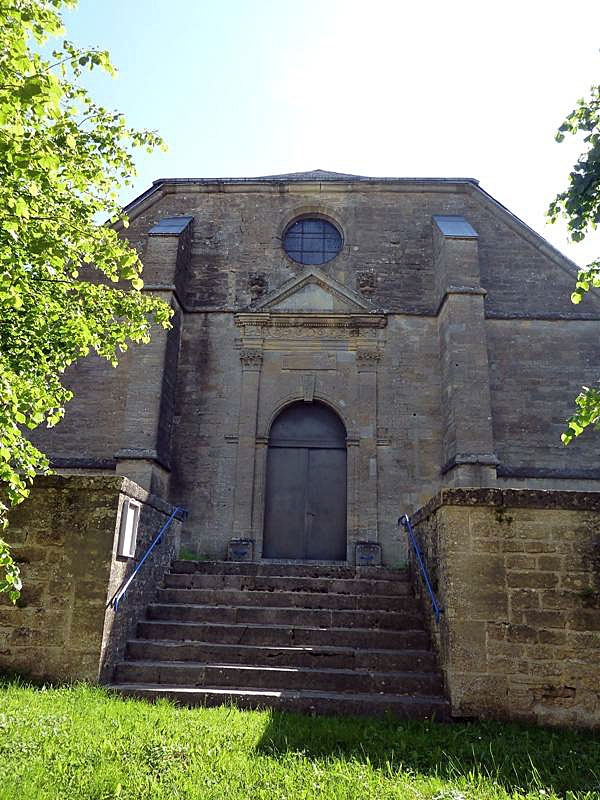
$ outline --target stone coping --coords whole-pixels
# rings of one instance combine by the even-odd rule
[[[175,506],[160,497],[149,492],[133,481],[123,476],[115,475],[58,475],[44,475],[36,476],[33,485],[33,489],[58,489],[75,491],[96,491],[100,490],[118,492],[141,502],[168,516],[173,512]]]
[[[600,512],[600,492],[557,490],[478,488],[451,488],[441,490],[411,516],[411,521],[413,525],[423,522],[442,506],[483,506],[517,508],[557,509]]]

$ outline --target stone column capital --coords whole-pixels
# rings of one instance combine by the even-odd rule
[[[381,358],[381,353],[375,349],[359,349],[356,353],[356,360],[358,371],[376,371],[379,362]]]
[[[253,348],[245,348],[240,351],[239,355],[243,370],[253,370],[255,371],[260,370],[263,358],[263,354],[261,350]]]

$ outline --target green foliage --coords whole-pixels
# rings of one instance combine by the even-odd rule
[[[48,458],[28,441],[24,432],[43,424],[51,427],[61,420],[72,393],[61,382],[66,368],[93,351],[114,365],[130,342],[147,342],[152,324],[169,325],[170,310],[160,299],[142,293],[141,263],[135,250],[119,237],[114,227],[94,223],[99,215],[127,226],[117,201],[117,189],[130,183],[135,170],[131,152],[133,148],[163,146],[156,133],[129,129],[122,115],[99,106],[77,82],[83,70],[99,69],[115,74],[106,51],[79,50],[66,40],[49,58],[40,54],[47,39],[62,33],[61,8],[74,6],[77,0],[0,0],[0,321],[0,530],[6,526],[8,509],[26,498],[35,473],[48,471]],[[0,591],[8,590],[14,600],[19,588],[18,572],[0,539]]]
[[[567,430],[561,434],[561,438],[564,444],[568,444],[574,437],[578,436],[583,432],[585,428],[591,425],[596,429],[600,429],[600,390],[594,387],[583,386],[582,390],[575,400],[577,411],[567,419]]]
[[[576,135],[582,134],[586,149],[578,159],[570,174],[568,188],[559,194],[550,205],[547,215],[552,223],[560,217],[566,218],[570,237],[577,242],[582,240],[590,231],[594,231],[600,222],[600,85],[591,87],[589,98],[578,100],[577,106],[568,116],[556,134],[556,141],[563,142],[567,134]],[[560,438],[566,445],[590,426],[600,430],[600,390],[584,386],[576,399],[576,412],[567,419],[567,428]],[[591,287],[600,288],[600,258],[579,270],[575,287],[571,297],[572,303],[579,304]]]
[[[14,603],[17,601],[20,595],[20,590],[22,586],[19,569],[11,556],[8,545],[0,538],[0,593],[6,592],[10,600]]]
[[[39,690],[12,683],[0,688],[0,800],[30,799],[68,800],[140,800],[302,800],[596,800],[600,799],[600,738],[591,732],[543,729],[492,722],[441,724],[383,719],[365,719],[305,716],[264,711],[246,712],[232,708],[194,709],[176,708],[165,702],[122,701],[97,688],[83,686]]]

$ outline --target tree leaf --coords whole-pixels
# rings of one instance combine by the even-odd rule
[[[49,471],[48,458],[25,437],[28,430],[46,422],[50,426],[60,423],[72,394],[63,382],[67,368],[94,351],[112,364],[131,342],[147,341],[152,326],[169,327],[170,308],[158,298],[142,292],[141,265],[136,251],[108,225],[98,225],[97,220],[123,217],[115,199],[122,184],[135,172],[131,148],[162,146],[162,140],[154,132],[130,130],[121,115],[99,106],[78,80],[83,68],[94,66],[114,75],[107,51],[96,49],[79,49],[67,40],[53,50],[41,46],[49,37],[62,33],[61,10],[74,5],[73,0],[20,0],[3,4],[0,16],[0,168],[0,485],[0,530],[7,526],[9,508],[25,500],[35,475]],[[0,540],[0,587],[14,602],[21,588],[18,570],[5,542]],[[117,284],[120,280],[131,281],[127,288]]]

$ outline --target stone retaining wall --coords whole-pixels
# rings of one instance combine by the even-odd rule
[[[106,608],[107,602],[172,511],[172,507],[128,479],[112,476],[50,476],[36,479],[30,498],[12,512],[6,537],[21,568],[24,587],[18,606],[13,606],[0,594],[0,671],[15,672],[39,680],[59,681],[81,680],[107,680],[146,604],[154,597],[157,585],[179,547],[180,521],[175,521],[168,535],[146,563],[116,613]],[[121,508],[126,497],[133,497],[142,503],[135,560],[117,558],[117,547]]]
[[[541,724],[569,724],[600,728],[600,497],[599,493],[485,489],[455,489],[442,491],[414,515],[413,524],[444,611],[439,627],[431,623],[454,715],[531,721]]]

